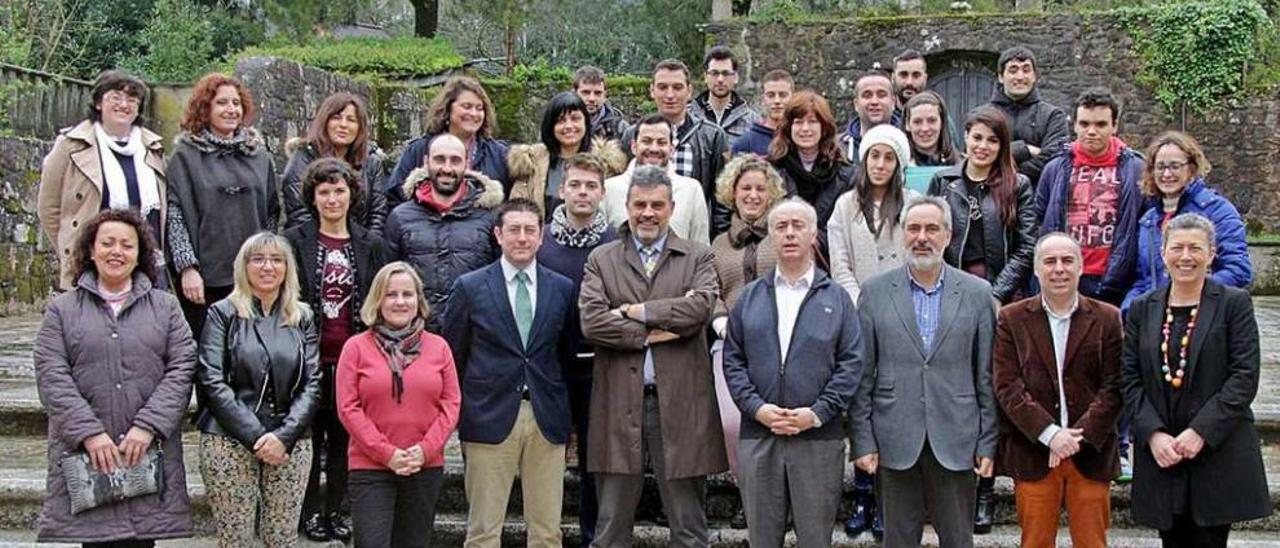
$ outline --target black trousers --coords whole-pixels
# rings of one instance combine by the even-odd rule
[[[588,430],[589,426],[589,410],[593,379],[589,375],[584,377],[568,378],[567,384],[572,422],[577,436],[577,445],[576,450],[581,481],[580,490],[579,522],[582,535],[581,546],[586,547],[590,545],[595,535],[596,522],[598,518],[598,503],[594,475],[587,471]]]
[[[320,407],[311,425],[312,433],[313,458],[302,508],[302,518],[314,514],[332,514],[340,511],[348,490],[348,434],[337,416],[336,405],[336,369],[334,364],[322,364],[321,369],[321,394]],[[324,475],[324,486],[321,490],[321,475],[322,471]]]
[[[1203,527],[1195,524],[1190,515],[1176,515],[1174,519],[1174,525],[1172,529],[1158,531],[1164,548],[1226,548],[1230,525],[1211,526]]]
[[[204,290],[205,304],[201,305],[188,301],[181,291],[180,276],[175,292],[179,299],[181,308],[188,323],[197,342],[200,340],[201,333],[206,317],[207,307],[229,296],[234,286],[211,287],[207,285]]]
[[[355,548],[426,548],[430,546],[436,511],[436,505],[443,482],[443,467],[425,469],[411,476],[400,476],[388,470],[355,470],[350,473],[349,482]]]
[[[154,540],[144,540],[133,539],[129,540],[122,540],[106,542],[85,543],[81,544],[83,548],[152,548],[156,545]]]

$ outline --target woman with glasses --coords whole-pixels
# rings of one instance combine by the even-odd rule
[[[1168,282],[1168,275],[1161,257],[1161,229],[1171,218],[1184,213],[1198,213],[1214,224],[1216,253],[1209,269],[1211,279],[1227,286],[1245,288],[1253,280],[1253,270],[1246,242],[1246,228],[1238,211],[1227,199],[1208,187],[1204,179],[1210,171],[1210,165],[1198,143],[1189,135],[1175,130],[1158,135],[1146,149],[1148,159],[1141,183],[1142,193],[1148,197],[1147,209],[1139,220],[1138,261],[1135,283],[1124,299],[1123,308],[1126,312],[1131,302],[1141,295]]]
[[[50,242],[55,245],[60,264],[60,289],[68,291],[75,289],[78,264],[72,259],[79,231],[103,209],[131,209],[137,211],[147,223],[152,234],[162,239],[166,212],[166,184],[162,137],[144,128],[148,89],[140,79],[120,71],[109,70],[100,74],[93,86],[87,119],[59,136],[44,163],[38,195],[38,216]],[[153,257],[143,257],[142,261],[157,262],[156,288],[168,290],[168,279],[163,264],[163,240]]]

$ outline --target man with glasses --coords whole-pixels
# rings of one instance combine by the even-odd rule
[[[743,135],[760,116],[735,90],[738,79],[738,60],[727,46],[714,46],[704,57],[704,67],[707,90],[694,99],[688,106],[689,114],[696,119],[705,119],[722,129],[727,135],[730,142]]]

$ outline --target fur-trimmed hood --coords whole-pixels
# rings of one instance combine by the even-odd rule
[[[541,143],[512,146],[508,154],[508,173],[512,179],[522,179],[534,176],[540,166],[545,166],[549,164],[550,154],[545,145]],[[605,164],[606,170],[604,180],[624,172],[628,162],[625,154],[616,140],[609,140],[597,137],[592,139],[592,148],[588,153],[595,155]]]
[[[469,170],[464,175],[464,181],[468,186],[468,194],[459,205],[464,207],[471,205],[487,209],[491,209],[502,203],[504,199],[504,190],[501,184],[479,172]],[[424,166],[413,170],[406,178],[401,188],[404,195],[412,200],[419,185],[429,180],[429,172]]]

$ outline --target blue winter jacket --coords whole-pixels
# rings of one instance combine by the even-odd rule
[[[1253,278],[1253,269],[1246,242],[1246,228],[1237,210],[1227,199],[1208,187],[1203,179],[1197,177],[1184,190],[1179,200],[1176,214],[1193,213],[1203,215],[1213,223],[1216,235],[1215,239],[1216,253],[1210,269],[1212,279],[1224,285],[1243,288],[1249,285]],[[1164,216],[1163,210],[1157,203],[1154,207],[1148,208],[1139,221],[1138,249],[1136,281],[1124,300],[1122,310],[1126,311],[1133,300],[1151,290],[1169,283],[1168,276],[1162,257],[1162,227]]]
[[[1106,271],[1101,280],[1103,291],[1108,300],[1113,298],[1118,300],[1128,293],[1135,272],[1138,246],[1137,227],[1142,210],[1143,198],[1139,187],[1145,164],[1141,154],[1126,146],[1119,153],[1118,175],[1121,185],[1114,239]],[[1042,172],[1037,186],[1036,207],[1041,224],[1039,235],[1057,231],[1067,232],[1067,212],[1073,166],[1073,157],[1069,145],[1046,165]]]

